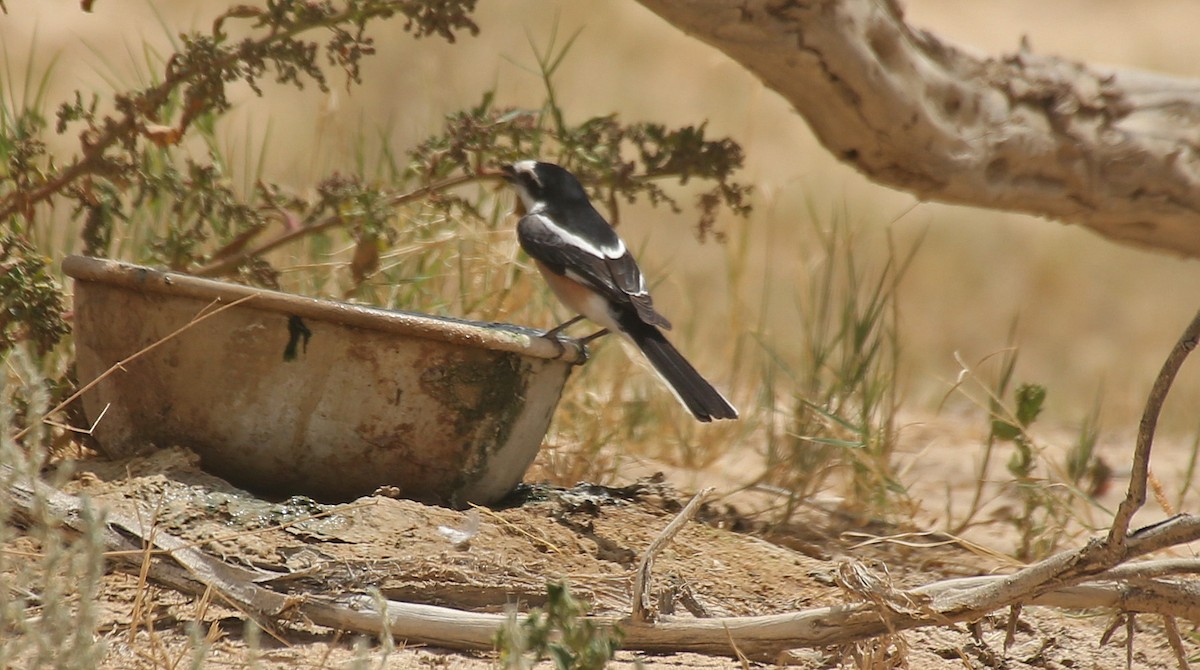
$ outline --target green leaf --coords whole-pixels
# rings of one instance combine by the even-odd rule
[[[574,670],[576,658],[574,654],[563,646],[559,644],[554,644],[549,647],[550,655],[554,662],[557,670]]]
[[[1039,384],[1021,384],[1016,393],[1017,409],[1016,413],[1018,421],[1022,427],[1026,428],[1032,424],[1042,410],[1047,391],[1045,387]]]
[[[992,421],[991,430],[992,438],[1003,441],[1013,441],[1022,434],[1022,429],[1018,426],[1003,420],[997,419]]]

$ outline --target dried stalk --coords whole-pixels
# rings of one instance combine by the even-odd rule
[[[732,648],[755,658],[768,658],[794,647],[837,645],[913,628],[976,620],[998,608],[1032,604],[1087,608],[1102,606],[1117,608],[1130,624],[1128,644],[1132,649],[1132,614],[1142,612],[1200,621],[1200,583],[1166,579],[1167,575],[1200,572],[1197,561],[1176,559],[1120,565],[1141,555],[1200,539],[1200,517],[1183,514],[1129,533],[1128,524],[1145,500],[1150,452],[1157,417],[1177,371],[1200,339],[1199,312],[1164,363],[1148,400],[1137,440],[1132,481],[1106,540],[1095,539],[1078,550],[1062,552],[1009,575],[950,580],[927,585],[908,592],[927,606],[895,611],[881,619],[878,605],[867,603],[834,606],[768,616],[646,621],[647,591],[653,559],[688,520],[709,491],[700,492],[649,546],[635,579],[633,620],[625,623],[625,648],[656,652],[687,651],[729,656]],[[263,574],[224,563],[169,533],[145,533],[135,517],[111,510],[103,534],[103,545],[135,569],[144,567],[129,555],[147,557],[154,548],[168,554],[174,563],[156,560],[147,569],[147,577],[179,590],[199,595],[212,590],[246,613],[276,619],[300,615],[318,626],[374,634],[385,628],[398,638],[459,649],[487,649],[506,616],[465,612],[448,608],[387,601],[381,611],[376,599],[359,593],[336,598],[287,596],[256,583]],[[7,492],[19,517],[33,518],[39,502],[77,531],[85,503],[36,481],[17,479]],[[619,623],[612,618],[595,617],[602,626]]]

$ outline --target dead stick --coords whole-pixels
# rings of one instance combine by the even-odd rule
[[[1132,670],[1133,665],[1134,639],[1136,627],[1135,622],[1136,614],[1132,612],[1127,612],[1125,622],[1127,635],[1125,648],[1126,654],[1126,670]]]
[[[1183,361],[1200,340],[1200,312],[1198,312],[1164,362],[1146,403],[1136,443],[1131,479],[1125,500],[1120,504],[1107,537],[1094,539],[1081,549],[1062,552],[1017,571],[998,582],[980,587],[977,592],[963,595],[953,604],[943,604],[943,612],[960,607],[971,609],[986,601],[994,608],[1025,601],[1104,572],[1133,557],[1136,553],[1129,549],[1145,535],[1162,538],[1159,526],[1175,529],[1194,524],[1196,520],[1182,515],[1129,534],[1130,519],[1146,500],[1150,452],[1156,426],[1163,402]]]
[[[1169,643],[1175,656],[1179,670],[1190,670],[1190,667],[1185,649],[1174,617],[1169,615],[1162,616],[1165,631]]]
[[[1125,499],[1121,502],[1115,515],[1105,546],[1112,557],[1119,555],[1126,541],[1129,526],[1133,516],[1146,501],[1150,454],[1156,427],[1163,403],[1183,362],[1200,341],[1200,312],[1198,312],[1179,339],[1165,361],[1150,391],[1139,426],[1134,455],[1130,482]]]
[[[671,540],[695,514],[704,500],[715,490],[712,486],[699,492],[660,533],[648,547],[640,563],[634,579],[633,587],[632,620],[636,623],[645,623],[651,620],[650,606],[651,596],[649,592],[652,566],[655,558]]]
[[[1006,653],[1010,650],[1015,641],[1018,626],[1023,607],[1021,603],[1014,603],[1009,610],[1009,616],[1006,627],[1005,639],[1003,644],[1003,648]]]

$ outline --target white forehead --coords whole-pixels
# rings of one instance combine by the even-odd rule
[[[512,163],[512,166],[515,172],[528,174],[534,182],[540,185],[540,180],[538,177],[536,170],[537,160],[523,160]]]

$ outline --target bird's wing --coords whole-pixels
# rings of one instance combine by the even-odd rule
[[[669,329],[671,324],[654,309],[641,272],[634,259],[618,238],[616,245],[601,245],[565,230],[542,213],[529,213],[518,222],[518,239],[523,249],[532,257],[546,265],[557,274],[563,275],[593,289],[606,299],[619,305],[630,305],[636,310],[640,318],[647,323]]]

